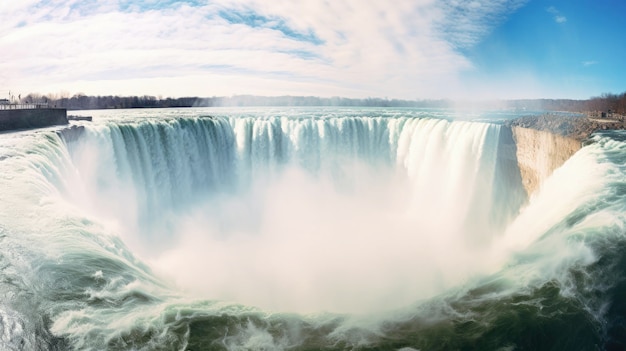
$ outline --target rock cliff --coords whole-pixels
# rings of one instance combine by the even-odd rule
[[[532,194],[549,175],[582,147],[582,142],[597,130],[624,129],[624,122],[610,119],[593,119],[580,115],[573,116],[569,115],[547,114],[536,116],[528,116],[515,119],[504,124],[511,129],[515,145],[517,162],[523,185],[528,195]]]
[[[523,185],[528,195],[532,194],[540,185],[555,169],[559,167],[576,152],[581,148],[581,141],[570,137],[566,137],[550,132],[528,128],[516,127],[512,127],[512,132],[516,147],[516,155]]]

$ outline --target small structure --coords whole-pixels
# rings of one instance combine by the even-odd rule
[[[81,121],[92,121],[92,116],[86,116],[72,115],[68,115],[67,118],[68,120]]]
[[[47,104],[10,104],[0,104],[0,132],[6,131],[39,128],[47,127],[57,125],[68,125],[67,113],[67,109],[49,108]]]
[[[10,103],[11,102],[7,99],[0,99],[0,105],[9,105]]]

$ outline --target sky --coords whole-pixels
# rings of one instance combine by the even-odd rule
[[[0,0],[0,98],[28,94],[147,95],[167,97],[196,96],[207,97],[246,94],[269,96],[278,95],[364,98],[368,97],[410,99],[477,99],[563,98],[584,99],[606,93],[626,92],[626,39],[626,0],[277,0]]]

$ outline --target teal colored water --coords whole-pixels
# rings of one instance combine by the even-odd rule
[[[508,149],[502,143],[508,132],[497,123],[511,115],[404,109],[280,109],[194,109],[93,111],[94,123],[79,122],[69,129],[55,128],[0,135],[0,348],[10,350],[494,350],[618,350],[626,347],[625,273],[626,135],[621,132],[597,133],[528,199]]]

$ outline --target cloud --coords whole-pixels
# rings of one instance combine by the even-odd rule
[[[467,47],[475,44],[484,36],[500,23],[511,13],[525,5],[526,1],[518,1],[495,0],[493,1],[443,1],[438,5],[444,13],[443,17],[436,27],[445,36],[446,40],[460,47]]]
[[[553,6],[551,6],[546,9],[546,11],[550,13],[555,16],[554,17],[555,22],[561,24],[567,22],[567,18],[563,15],[561,13],[558,9]]]
[[[582,64],[583,66],[587,67],[589,66],[596,65],[600,62],[593,60],[589,60],[591,61],[583,61]]]
[[[218,15],[229,23],[234,24],[242,24],[254,28],[265,28],[278,31],[282,33],[286,37],[294,40],[307,42],[319,45],[323,44],[323,41],[316,36],[310,28],[305,31],[303,31],[296,29],[290,27],[283,18],[277,17],[267,17],[259,14],[251,10],[247,10],[243,11],[220,11]]]
[[[222,95],[232,92],[244,94],[278,92],[331,96],[337,94],[354,97],[389,96],[402,98],[447,97],[462,93],[459,74],[472,68],[472,63],[462,52],[477,43],[511,13],[525,4],[525,0],[470,1],[398,0],[391,6],[385,2],[351,0],[294,2],[289,0],[242,0],[130,1],[27,0],[0,5],[0,50],[4,53],[0,59],[0,84],[20,90],[45,93],[63,90],[93,94],[112,94],[125,93],[176,96],[191,94],[203,96]]]

